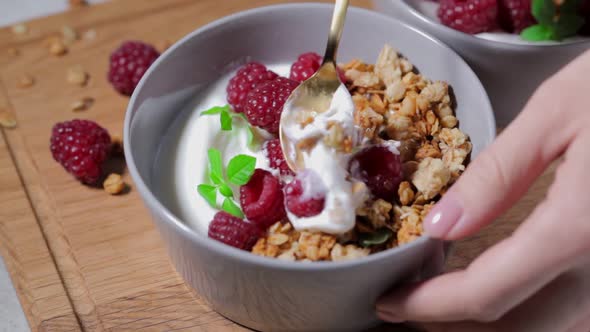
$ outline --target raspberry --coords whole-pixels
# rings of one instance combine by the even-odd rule
[[[279,171],[282,176],[295,175],[288,166],[285,160],[283,152],[281,147],[280,140],[277,138],[266,141],[263,145],[263,150],[269,161],[270,167]]]
[[[284,198],[281,186],[279,180],[268,171],[261,169],[256,169],[253,175],[247,184],[240,187],[240,200],[241,206],[248,220],[256,224],[260,227],[265,229],[276,222],[285,218],[286,214],[284,208]]]
[[[50,141],[50,149],[54,159],[60,163],[68,172],[72,174],[79,180],[87,184],[96,184],[100,177],[102,171],[101,166],[106,159],[110,151],[111,145],[111,140],[107,131],[94,122],[87,120],[74,120],[55,124],[52,130],[52,135]]]
[[[312,52],[308,52],[300,55],[296,61],[292,64],[289,78],[293,80],[298,82],[302,82],[306,80],[314,74],[319,68],[321,64],[322,57],[316,53]]]
[[[351,160],[349,167],[350,172],[352,176],[364,182],[368,187],[374,196],[387,200],[391,200],[397,192],[399,184],[402,180],[402,167],[400,157],[390,151],[387,147],[381,146],[372,146],[357,153]]]
[[[110,55],[110,67],[108,75],[108,80],[119,93],[130,96],[142,77],[149,67],[159,57],[159,52],[152,46],[139,41],[126,41]]]
[[[291,93],[299,84],[295,81],[282,77],[278,77],[274,80],[262,83],[249,92],[246,98],[245,110],[245,114],[250,124],[257,126],[264,129],[273,134],[278,133],[280,117],[285,102]]]
[[[531,11],[531,0],[498,0],[499,20],[500,25],[506,30],[510,32],[519,33],[524,29],[536,23]]]
[[[325,189],[322,184],[321,179],[319,179],[315,173],[305,171],[298,174],[294,180],[285,187],[286,206],[289,211],[299,217],[310,217],[321,213],[324,208],[325,202]]]
[[[321,66],[322,58],[319,54],[312,52],[308,52],[300,55],[296,61],[292,64],[290,74],[290,79],[298,82],[302,82],[306,80],[312,76],[319,68]],[[346,83],[346,79],[343,72],[338,68],[337,70],[341,81]]]
[[[437,14],[442,23],[452,28],[466,33],[473,34],[492,30],[497,26],[497,22],[498,7],[497,0],[440,0],[440,5]]]
[[[239,249],[250,250],[254,245],[263,232],[259,227],[254,224],[245,221],[226,212],[221,211],[216,213],[213,219],[209,225],[208,236],[211,238]]]
[[[230,80],[226,89],[227,91],[227,98],[228,102],[233,108],[234,112],[242,113],[244,110],[246,95],[259,84],[268,81],[273,80],[278,76],[275,72],[270,71],[262,64],[255,62],[250,62],[240,68],[235,75]]]

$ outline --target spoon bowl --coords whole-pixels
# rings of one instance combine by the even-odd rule
[[[319,140],[321,135],[304,141],[294,142],[285,132],[285,128],[291,126],[304,126],[312,121],[316,116],[329,110],[335,93],[343,83],[340,80],[336,63],[336,55],[348,6],[348,0],[336,0],[325,53],[322,64],[316,73],[299,85],[291,94],[285,103],[281,116],[280,122],[279,135],[281,146],[285,156],[285,160],[290,169],[296,172],[303,170],[305,166],[301,150],[312,148]],[[347,98],[351,99],[349,93]]]
[[[285,159],[289,167],[295,172],[305,169],[301,152],[304,145],[310,146],[309,142],[295,142],[291,140],[283,129],[287,126],[297,125],[304,126],[309,120],[307,119],[314,119],[317,115],[328,111],[335,94],[339,87],[343,84],[339,79],[336,66],[333,62],[329,62],[323,64],[316,73],[297,87],[291,94],[285,103],[280,122],[280,142],[285,155]]]

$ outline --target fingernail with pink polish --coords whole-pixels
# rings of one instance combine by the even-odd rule
[[[456,194],[450,191],[435,205],[424,220],[423,223],[426,233],[430,236],[436,238],[444,238],[449,232],[460,220],[463,214],[463,207]]]

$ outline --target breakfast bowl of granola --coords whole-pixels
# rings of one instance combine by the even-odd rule
[[[357,8],[349,8],[338,56],[338,72],[348,104],[334,98],[329,107],[339,110],[329,122],[303,118],[299,129],[319,133],[317,147],[309,152],[312,168],[294,173],[285,160],[278,135],[282,109],[291,92],[319,68],[333,6],[318,4],[292,4],[259,8],[223,18],[188,34],[159,57],[139,83],[128,106],[124,129],[125,152],[129,170],[180,275],[212,308],[233,321],[258,330],[281,331],[360,330],[379,323],[374,311],[375,300],[387,290],[406,280],[429,277],[441,271],[444,260],[444,244],[423,234],[422,219],[465,169],[467,163],[495,138],[495,123],[488,96],[476,76],[458,55],[435,39],[388,16]],[[352,148],[351,140],[364,142]],[[354,137],[347,134],[346,128],[354,130]]]
[[[490,97],[499,127],[505,126],[518,114],[537,87],[545,80],[581,53],[590,49],[590,1],[583,0],[374,0],[375,7],[379,11],[395,17],[436,37],[459,53],[478,75]]]

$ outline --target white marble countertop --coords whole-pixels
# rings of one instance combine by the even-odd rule
[[[68,0],[0,0],[0,27],[14,24],[18,22],[42,16],[58,13],[68,8]],[[30,330],[25,316],[23,312],[11,281],[1,256],[0,257],[0,332],[21,332]],[[103,0],[89,0],[88,3],[95,3],[105,1]]]

